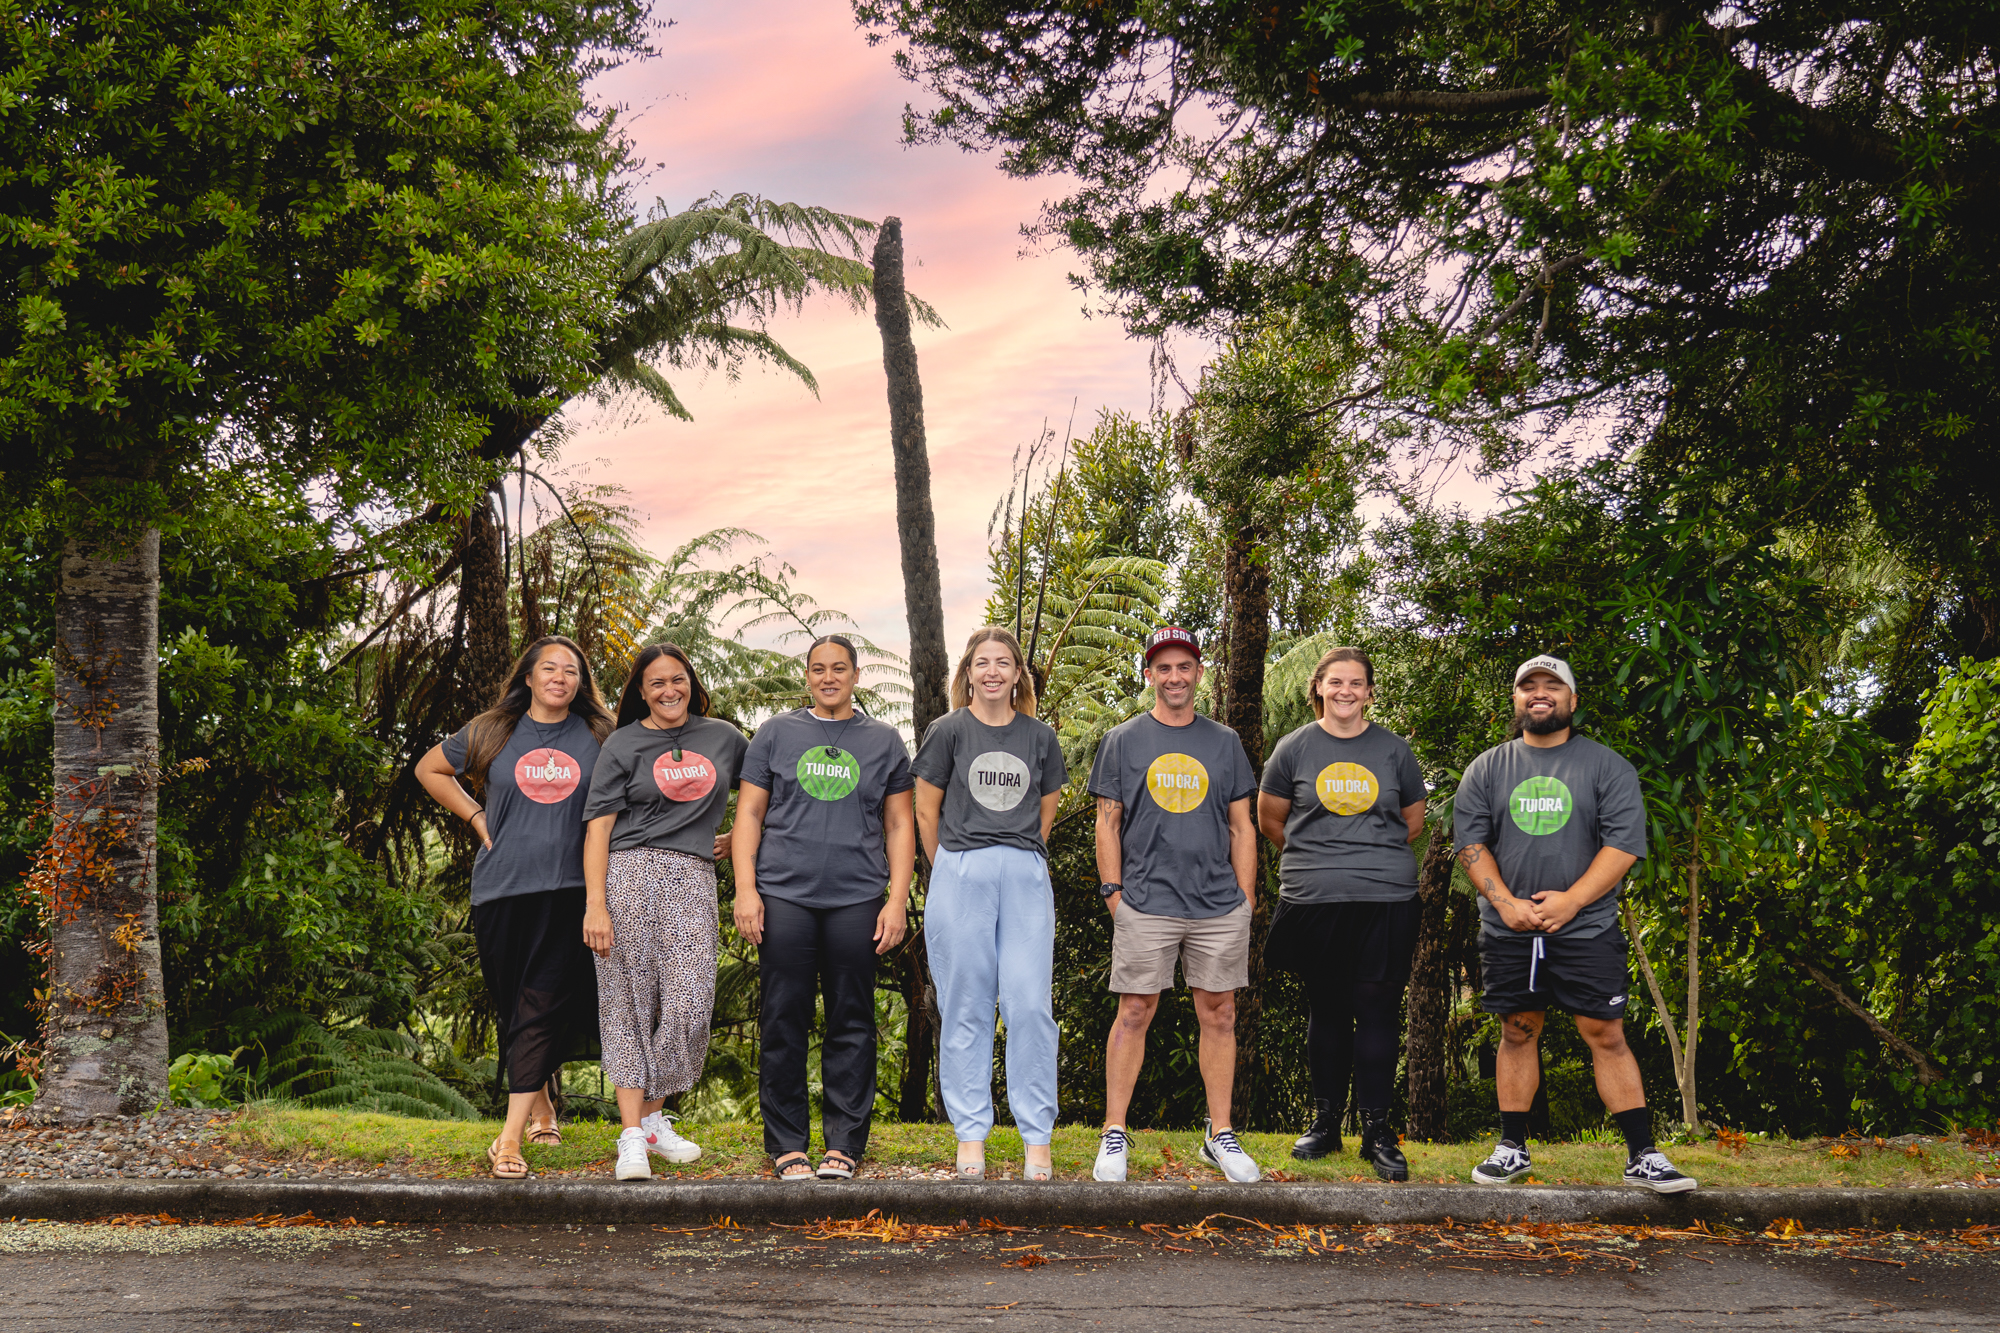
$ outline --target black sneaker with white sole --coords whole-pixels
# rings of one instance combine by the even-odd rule
[[[1679,1172],[1665,1156],[1655,1148],[1650,1148],[1629,1161],[1623,1176],[1624,1183],[1648,1188],[1658,1193],[1667,1194],[1691,1191],[1697,1188],[1698,1181]]]
[[[1473,1169],[1471,1175],[1474,1183],[1485,1185],[1499,1185],[1511,1183],[1528,1175],[1531,1169],[1531,1159],[1525,1148],[1502,1139],[1488,1158]]]

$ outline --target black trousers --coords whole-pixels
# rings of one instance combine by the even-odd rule
[[[858,1162],[866,1150],[876,1092],[876,1035],[874,1005],[876,959],[874,935],[880,900],[839,908],[812,908],[767,896],[761,948],[760,1091],[765,1148],[772,1157],[810,1149],[810,1106],[807,1081],[809,1048],[816,1000],[823,999],[825,1022],[821,1046],[822,1126],[825,1147],[845,1152]]]
[[[576,887],[505,897],[472,907],[472,921],[483,975],[495,1006],[499,1058],[510,1093],[533,1093],[544,1086],[567,1059],[574,1058],[597,1032],[597,988],[593,957],[581,938],[586,889]]]
[[[1390,1108],[1400,1039],[1403,999],[1413,957],[1420,910],[1416,897],[1394,902],[1339,902],[1312,904],[1282,901],[1272,918],[1266,952],[1266,964],[1298,972],[1309,1003],[1307,1054],[1314,1098],[1329,1101],[1337,1114],[1345,1114],[1351,1082],[1356,1109],[1379,1110]]]

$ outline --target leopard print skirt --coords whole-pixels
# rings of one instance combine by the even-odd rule
[[[708,1048],[720,945],[716,872],[713,863],[682,853],[653,847],[613,851],[608,862],[606,894],[614,941],[607,957],[596,957],[603,1072],[619,1088],[643,1090],[649,1101],[687,1091],[699,1080]]]

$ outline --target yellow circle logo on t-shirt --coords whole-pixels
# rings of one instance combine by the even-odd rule
[[[1322,805],[1332,813],[1345,816],[1357,815],[1373,808],[1379,796],[1379,785],[1374,774],[1362,765],[1346,762],[1337,762],[1322,769],[1316,779],[1315,791]]]
[[[1147,769],[1147,791],[1157,805],[1171,813],[1187,813],[1199,808],[1208,793],[1209,780],[1204,766],[1192,756],[1176,753],[1159,755]]]

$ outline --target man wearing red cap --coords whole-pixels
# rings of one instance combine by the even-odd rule
[[[1235,731],[1195,712],[1194,701],[1203,670],[1196,635],[1169,625],[1153,632],[1145,647],[1145,676],[1155,695],[1155,707],[1109,731],[1100,744],[1088,788],[1097,799],[1096,846],[1102,893],[1113,916],[1114,934],[1110,989],[1119,995],[1119,1011],[1107,1041],[1107,1117],[1093,1174],[1101,1182],[1126,1179],[1128,1147],[1124,1121],[1143,1060],[1145,1036],[1162,991],[1172,987],[1177,962],[1192,993],[1201,1028],[1199,1060],[1209,1111],[1200,1155],[1233,1182],[1256,1182],[1262,1175],[1230,1128],[1235,1058],[1234,992],[1248,983],[1248,952],[1256,873],[1255,774]]]

